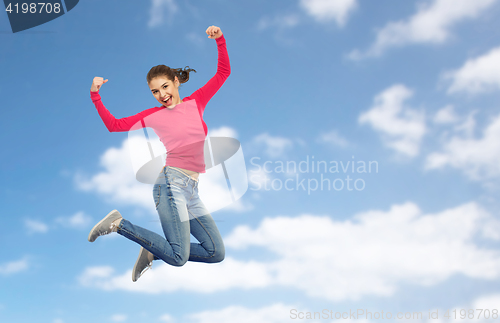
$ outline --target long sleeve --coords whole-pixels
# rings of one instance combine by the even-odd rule
[[[156,108],[147,109],[135,115],[123,118],[117,119],[113,116],[103,104],[100,96],[98,91],[95,92],[91,91],[91,98],[99,114],[105,125],[110,132],[122,132],[132,130],[136,130],[145,127],[144,122],[137,123],[147,116],[154,112]]]
[[[217,46],[218,50],[218,58],[217,71],[215,75],[202,87],[193,93],[192,95],[184,99],[195,99],[197,103],[200,114],[201,116],[203,114],[205,107],[208,102],[215,94],[220,88],[229,76],[231,72],[230,63],[229,59],[226,45],[226,41],[223,34],[222,36],[216,39]]]

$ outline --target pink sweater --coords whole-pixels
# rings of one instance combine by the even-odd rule
[[[182,99],[183,103],[176,105],[172,110],[165,107],[156,107],[145,110],[133,116],[117,119],[111,114],[103,104],[98,91],[91,92],[91,98],[102,120],[110,132],[119,132],[135,130],[148,127],[153,129],[164,145],[167,151],[166,166],[177,167],[205,174],[204,152],[203,154],[204,143],[207,133],[207,126],[203,119],[203,113],[206,105],[223,84],[230,74],[230,64],[224,35],[216,39],[218,50],[218,62],[216,74],[202,87],[189,96]]]

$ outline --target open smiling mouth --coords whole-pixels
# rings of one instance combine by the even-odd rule
[[[168,105],[172,103],[172,99],[171,101],[172,97],[170,96],[166,97],[163,101],[162,99],[162,102]]]

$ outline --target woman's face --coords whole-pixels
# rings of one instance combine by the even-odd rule
[[[177,104],[181,103],[178,90],[179,86],[179,82],[176,76],[174,81],[169,80],[166,76],[162,76],[154,78],[150,81],[149,86],[151,90],[153,95],[163,107],[172,108]]]

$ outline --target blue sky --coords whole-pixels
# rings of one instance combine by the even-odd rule
[[[0,259],[0,322],[97,322],[332,322],[334,318],[292,319],[291,310],[304,313],[328,310],[341,313],[360,309],[374,313],[396,313],[423,312],[422,322],[438,322],[427,318],[428,311],[444,311],[456,309],[500,309],[500,140],[500,28],[498,0],[423,0],[419,1],[311,0],[241,2],[222,0],[203,2],[171,0],[139,1],[83,1],[62,17],[32,29],[12,35],[6,14],[0,14],[0,86],[2,142],[2,249]],[[216,265],[189,263],[179,269],[159,262],[136,283],[129,278],[140,247],[116,234],[89,243],[86,236],[93,225],[114,208],[134,223],[161,233],[151,194],[152,185],[136,182],[130,162],[127,133],[109,133],[94,108],[89,92],[93,76],[109,78],[100,91],[104,104],[116,118],[132,115],[157,104],[147,85],[146,74],[153,65],[188,66],[197,70],[179,91],[184,98],[203,85],[216,72],[217,45],[203,33],[210,24],[221,27],[226,39],[233,73],[207,106],[203,117],[212,136],[232,136],[241,142],[249,184],[246,195],[229,206],[212,213],[226,244],[226,260]],[[329,165],[375,163],[378,171],[300,172],[281,172],[276,167],[288,161],[310,163],[313,159]],[[342,189],[317,189],[308,192],[296,184],[302,179],[311,188],[323,178],[345,185]],[[205,200],[217,199],[221,188],[206,178]],[[348,191],[347,177],[361,185]],[[293,189],[277,188],[288,180]]]

